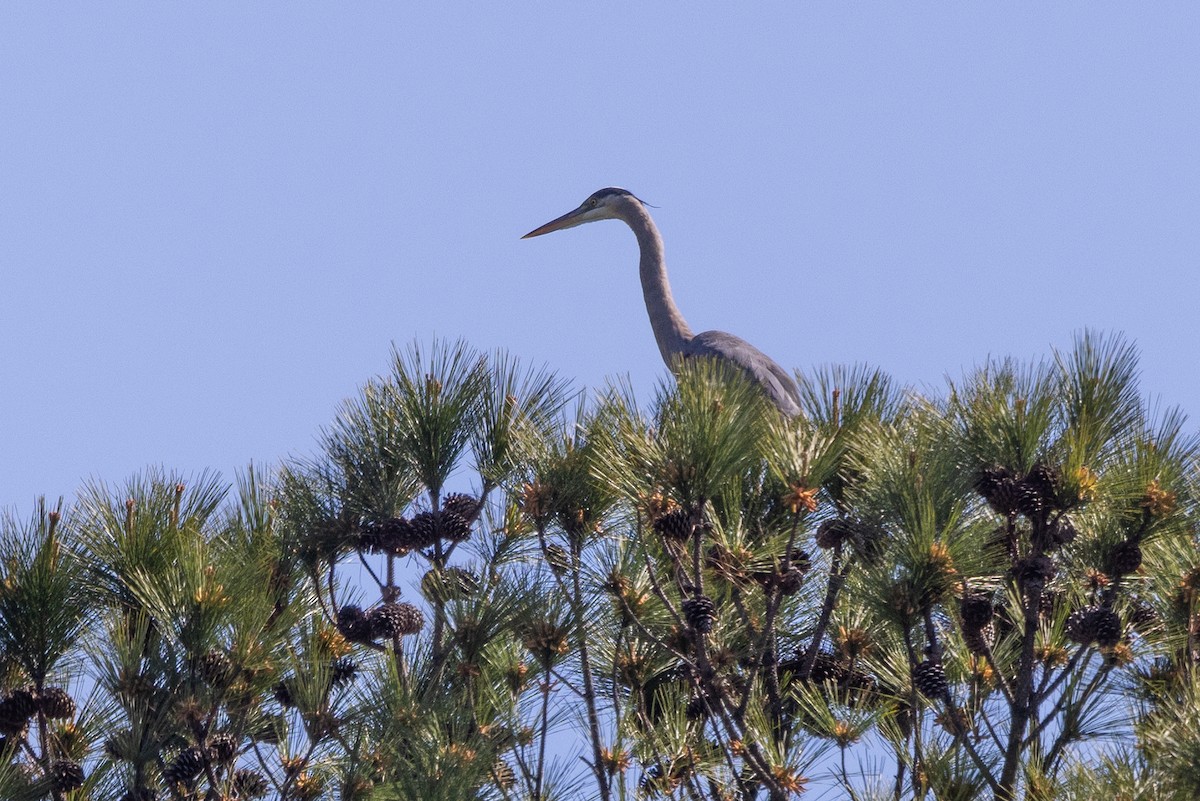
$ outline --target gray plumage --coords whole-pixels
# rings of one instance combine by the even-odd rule
[[[626,223],[636,235],[640,251],[640,275],[644,297],[655,338],[665,363],[674,371],[682,358],[708,357],[737,366],[762,388],[773,403],[784,415],[793,416],[800,413],[799,392],[792,378],[776,363],[748,342],[734,335],[716,330],[693,334],[673,300],[666,271],[662,239],[643,202],[624,189],[606,188],[595,192],[576,209],[526,234],[525,239],[603,219],[617,219]]]

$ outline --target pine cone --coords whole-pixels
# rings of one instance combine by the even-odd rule
[[[851,543],[859,557],[865,560],[873,565],[882,553],[887,541],[887,531],[880,526],[856,520],[852,530]]]
[[[1094,642],[1105,647],[1110,647],[1118,642],[1122,634],[1122,628],[1119,618],[1111,609],[1093,605],[1078,610],[1070,615],[1066,624],[1066,633],[1071,640],[1082,645],[1088,645]]]
[[[1071,520],[1066,515],[1061,515],[1056,520],[1049,532],[1048,545],[1051,547],[1060,547],[1071,542],[1077,538],[1077,530]]]
[[[280,681],[273,689],[273,696],[280,705],[285,708],[290,708],[296,705],[291,693],[291,689],[286,681]]]
[[[825,549],[832,549],[842,545],[854,536],[855,530],[853,522],[844,518],[834,518],[822,522],[815,535],[815,540],[818,547]]]
[[[233,677],[233,664],[230,658],[223,651],[213,649],[206,652],[197,663],[197,672],[201,679],[210,685],[219,688],[224,688]]]
[[[567,653],[570,647],[567,638],[567,628],[549,620],[534,622],[527,627],[523,639],[523,644],[542,664],[548,664],[552,662],[558,657]]]
[[[1095,631],[1091,616],[1100,608],[1095,606],[1088,606],[1072,612],[1066,621],[1065,632],[1072,641],[1085,646],[1095,641]]]
[[[1103,609],[1095,621],[1096,643],[1102,647],[1111,647],[1117,645],[1123,634],[1123,629],[1120,619],[1117,614],[1110,609]]]
[[[367,521],[361,525],[356,544],[356,549],[372,553],[380,553],[398,556],[406,554],[414,545],[410,522],[404,517],[394,517],[379,521]]]
[[[976,655],[984,653],[991,648],[995,641],[996,629],[994,623],[990,622],[977,629],[964,629],[964,642],[969,652]]]
[[[1140,599],[1135,601],[1129,619],[1130,624],[1137,630],[1144,632],[1154,626],[1160,619],[1160,615],[1154,607],[1145,601]]]
[[[411,604],[405,603],[385,603],[371,610],[368,616],[368,621],[373,639],[386,638],[414,634],[420,631],[424,624],[424,618],[419,609]]]
[[[1056,575],[1057,569],[1052,558],[1045,556],[1027,556],[1018,560],[1013,569],[1014,577],[1021,583],[1041,581],[1043,585]]]
[[[371,639],[391,638],[399,633],[399,625],[402,615],[398,603],[388,602],[375,607],[366,613],[367,620],[371,633]]]
[[[442,511],[455,514],[467,521],[473,520],[480,507],[479,500],[470,495],[461,493],[450,493],[442,499]]]
[[[1036,493],[1041,500],[1044,508],[1053,509],[1059,508],[1063,485],[1061,471],[1058,467],[1042,462],[1038,462],[1030,470],[1024,480],[1026,487]]]
[[[664,538],[679,541],[687,540],[693,534],[693,527],[691,521],[691,515],[688,510],[680,508],[666,513],[655,520],[653,524],[654,531]]]
[[[412,518],[410,522],[410,550],[415,550],[433,546],[440,538],[439,514],[431,512],[421,512]]]
[[[0,704],[0,734],[11,735],[17,735],[23,731],[30,717],[37,712],[37,704],[33,695],[28,689],[18,689],[11,692]]]
[[[215,760],[221,762],[225,762],[231,760],[237,753],[239,741],[235,736],[227,733],[220,733],[209,736],[208,743],[210,753]]]
[[[1056,617],[1065,600],[1062,592],[1053,590],[1044,590],[1039,600],[1039,612],[1042,617],[1048,619],[1052,619]]]
[[[243,768],[236,771],[233,782],[235,792],[238,798],[245,798],[249,799],[260,798],[267,794],[269,786],[265,777],[257,771]]]
[[[847,668],[840,658],[833,654],[819,651],[815,658],[810,675],[811,680],[818,683],[833,681],[840,683],[849,676]],[[797,670],[801,665],[804,655],[801,651],[795,663]]]
[[[990,623],[994,615],[995,610],[990,596],[984,593],[978,592],[969,594],[960,600],[960,613],[962,618],[964,631],[971,632],[977,632]]]
[[[938,660],[928,659],[917,664],[913,671],[913,682],[917,689],[924,695],[932,699],[940,698],[949,687],[943,666]]]
[[[204,756],[199,748],[192,746],[182,750],[173,761],[163,770],[163,777],[169,784],[182,783],[190,783],[203,770]]]
[[[375,521],[367,520],[361,522],[356,533],[354,547],[356,551],[371,553],[382,553],[382,524]]]
[[[403,516],[389,518],[379,525],[379,543],[381,552],[393,555],[403,555],[413,550],[417,550],[431,543],[427,543],[419,533],[415,531],[412,522]]]
[[[1012,472],[1003,466],[994,465],[981,470],[974,483],[975,489],[988,503],[996,512],[1002,515],[1010,516],[1018,510],[1018,501],[1021,494],[1016,478]]]
[[[47,774],[56,793],[70,792],[83,786],[85,779],[84,771],[78,763],[71,760],[64,759],[55,761],[50,765]]]
[[[1138,543],[1130,540],[1123,540],[1111,550],[1106,561],[1106,572],[1115,576],[1120,576],[1136,572],[1141,567],[1143,556],[1142,551]]]
[[[37,706],[46,717],[52,719],[64,719],[73,717],[76,710],[76,704],[69,694],[61,687],[47,687],[37,696]]]
[[[349,641],[363,643],[370,642],[372,633],[370,624],[361,608],[356,605],[345,605],[338,611],[337,622],[338,631]]]
[[[1035,519],[1047,513],[1050,507],[1038,488],[1030,485],[1024,480],[1016,484],[1016,505],[1019,512],[1030,519]]]
[[[345,656],[334,659],[331,664],[331,685],[334,687],[339,687],[353,681],[356,677],[358,670],[358,665],[350,656]]]
[[[461,542],[467,540],[471,534],[471,525],[468,519],[462,515],[455,512],[443,511],[438,517],[438,532],[442,537],[455,542]]]
[[[689,625],[697,631],[705,634],[710,633],[717,618],[716,606],[711,599],[706,596],[700,596],[695,598],[690,598],[683,601],[682,607],[685,618]]]
[[[789,596],[797,594],[801,589],[804,581],[805,575],[803,571],[796,567],[791,567],[788,571],[776,577],[782,595]]]

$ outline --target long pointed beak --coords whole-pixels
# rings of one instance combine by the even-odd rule
[[[525,239],[535,237],[555,231],[581,224],[584,220],[579,219],[585,210],[581,208],[578,208],[539,227],[520,238]]]

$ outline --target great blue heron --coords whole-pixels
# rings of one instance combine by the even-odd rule
[[[710,357],[740,367],[763,389],[774,404],[784,415],[793,416],[800,413],[799,391],[792,378],[776,363],[748,342],[734,335],[716,330],[693,334],[673,300],[666,271],[662,239],[643,202],[627,190],[611,187],[594,192],[576,209],[543,225],[521,238],[529,238],[599,220],[617,219],[626,223],[636,235],[640,251],[640,278],[652,328],[662,356],[668,367],[674,370],[681,359],[696,357]]]

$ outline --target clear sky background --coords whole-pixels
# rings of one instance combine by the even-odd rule
[[[55,4],[12,2],[0,5],[0,505],[27,514],[36,495],[70,496],[88,476],[118,482],[149,465],[223,472],[309,452],[340,401],[387,366],[390,343],[462,337],[481,349],[502,348],[591,387],[624,373],[645,396],[664,373],[641,300],[633,235],[615,221],[521,242],[519,237],[607,184],[624,186],[656,205],[677,301],[694,329],[720,328],[742,335],[790,369],[837,361],[877,364],[903,382],[932,388],[992,355],[1045,356],[1085,327],[1124,332],[1141,347],[1144,389],[1165,403],[1200,413],[1196,309],[1200,278],[1200,3],[814,4],[499,3],[479,4],[338,3]]]

